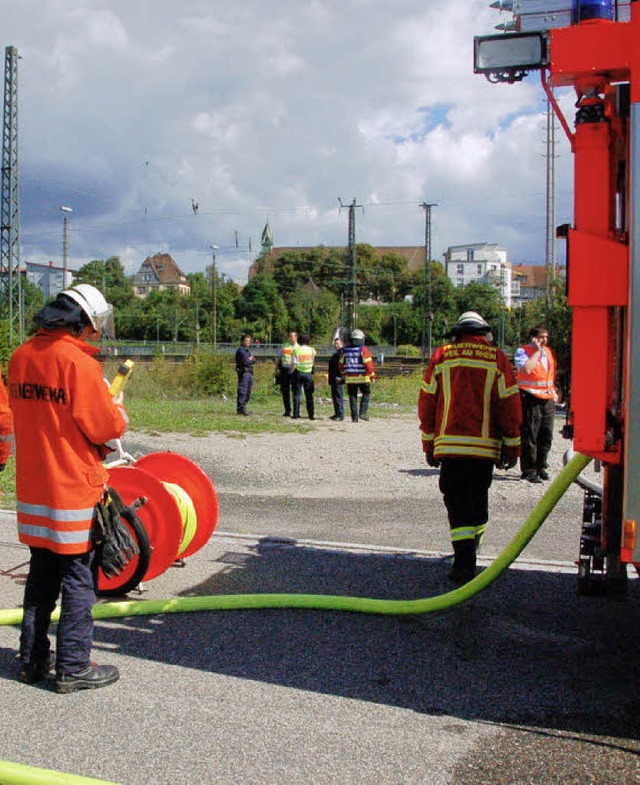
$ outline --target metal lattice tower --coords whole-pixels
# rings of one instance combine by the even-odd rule
[[[22,340],[24,336],[24,324],[22,302],[22,289],[20,271],[20,220],[18,166],[18,48],[8,46],[5,51],[4,113],[3,118],[2,155],[2,175],[0,241],[0,304],[9,321],[10,341],[17,337]]]

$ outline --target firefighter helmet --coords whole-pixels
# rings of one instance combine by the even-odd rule
[[[76,302],[83,310],[95,330],[108,337],[114,337],[115,333],[114,326],[113,307],[96,287],[82,283],[60,293]]]
[[[450,336],[458,336],[464,334],[478,334],[483,335],[489,333],[491,329],[489,325],[477,312],[471,311],[463,312],[448,334]]]
[[[350,335],[350,339],[353,345],[363,345],[365,340],[365,335],[363,331],[359,329],[354,329]]]

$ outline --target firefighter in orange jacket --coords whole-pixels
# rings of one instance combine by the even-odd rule
[[[92,606],[95,602],[95,572],[92,527],[96,504],[104,498],[108,474],[101,462],[107,441],[122,436],[128,421],[122,402],[122,393],[112,399],[95,356],[99,350],[87,342],[113,332],[113,309],[97,289],[84,283],[64,291],[34,318],[40,328],[35,336],[16,350],[8,366],[9,396],[15,427],[17,516],[19,540],[31,550],[30,568],[24,595],[24,613],[20,641],[20,679],[30,684],[44,679],[51,667],[48,631],[52,612],[61,591],[62,597],[56,644],[56,687],[60,693],[111,685],[120,676],[114,666],[92,664],[90,656],[93,638]]]
[[[436,349],[426,370],[418,404],[423,447],[428,465],[440,468],[439,486],[447,509],[455,560],[449,577],[456,583],[463,584],[475,577],[476,554],[488,521],[488,491],[492,482],[494,465],[507,469],[516,465],[520,449],[521,406],[514,372],[506,355],[486,338],[491,328],[478,313],[471,311],[462,314],[451,331],[452,343]]]

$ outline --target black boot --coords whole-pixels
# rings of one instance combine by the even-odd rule
[[[475,578],[476,560],[475,539],[465,539],[453,543],[454,553],[454,562],[451,570],[448,578],[458,585],[463,585]]]
[[[71,693],[79,690],[88,689],[95,689],[107,686],[116,682],[119,678],[119,674],[118,670],[115,666],[91,664],[86,668],[79,672],[74,674],[57,674],[56,679],[56,691],[59,693]]]

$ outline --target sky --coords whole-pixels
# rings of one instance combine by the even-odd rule
[[[536,73],[517,85],[492,84],[473,72],[473,36],[495,32],[494,25],[511,17],[490,9],[487,0],[113,0],[0,0],[4,46],[18,47],[19,166],[22,261],[62,264],[64,205],[74,211],[68,214],[68,267],[77,268],[91,260],[119,256],[128,274],[136,272],[147,256],[168,252],[186,273],[204,271],[215,251],[218,271],[243,284],[249,267],[259,252],[262,230],[268,221],[277,246],[347,245],[349,212],[340,206],[356,202],[356,241],[381,246],[422,245],[425,240],[425,203],[431,203],[432,257],[438,261],[450,245],[490,242],[507,249],[511,263],[544,263],[545,253],[546,177],[546,99]],[[572,161],[568,143],[559,126],[556,132],[556,224],[572,221]],[[571,123],[574,97],[566,89],[557,98]]]

